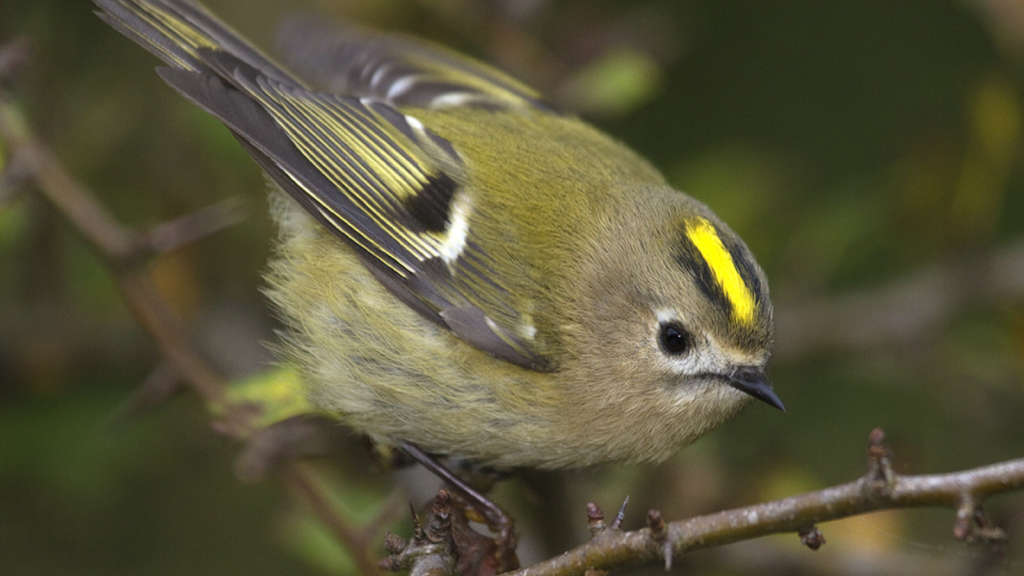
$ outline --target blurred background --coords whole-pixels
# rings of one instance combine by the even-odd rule
[[[245,0],[207,0],[207,5],[260,45],[273,48],[276,24],[298,10],[428,37],[501,66],[545,92],[558,107],[578,112],[650,158],[677,187],[705,201],[746,240],[769,276],[779,330],[771,374],[788,410],[784,415],[759,404],[661,466],[614,467],[509,480],[494,494],[520,521],[525,562],[551,556],[587,538],[584,504],[595,500],[610,514],[629,493],[626,528],[638,528],[652,506],[673,520],[848,482],[864,473],[866,437],[875,425],[887,430],[899,473],[938,473],[1024,456],[1024,99],[1024,3],[1019,0],[865,0],[857,2],[718,0]],[[272,480],[243,484],[233,472],[239,448],[211,431],[204,405],[188,393],[138,417],[119,417],[159,361],[155,346],[131,319],[107,268],[57,212],[30,192],[0,199],[0,574],[348,574],[354,566],[303,506]],[[27,35],[34,57],[13,87],[15,102],[59,158],[124,223],[144,229],[227,198],[240,198],[247,220],[151,263],[157,285],[208,357],[233,379],[270,368],[276,323],[259,292],[271,236],[262,174],[225,129],[166,87],[152,71],[158,61],[93,16],[91,3],[78,0],[10,0],[0,3],[0,44]],[[816,553],[802,548],[792,533],[677,558],[674,572],[690,574],[1024,574],[1024,494],[994,498],[986,509],[1012,536],[1003,558],[953,541],[951,510],[882,512],[820,526],[828,543]],[[349,459],[324,466],[345,513],[358,520],[378,511],[391,492],[392,474],[375,471],[355,447]],[[0,168],[9,157],[0,141]],[[409,530],[404,515],[393,528]]]

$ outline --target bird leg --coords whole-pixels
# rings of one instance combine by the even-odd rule
[[[462,496],[485,521],[489,529],[498,535],[496,552],[499,562],[508,561],[518,565],[514,555],[516,546],[516,536],[514,530],[514,520],[495,503],[483,495],[444,466],[433,457],[414,445],[403,441],[399,446],[401,450],[420,463],[428,470],[448,484]]]

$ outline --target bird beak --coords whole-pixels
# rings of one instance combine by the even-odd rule
[[[729,384],[736,389],[748,394],[759,400],[783,411],[786,410],[782,402],[773,390],[771,383],[761,368],[753,367],[741,367],[734,370],[729,376]]]

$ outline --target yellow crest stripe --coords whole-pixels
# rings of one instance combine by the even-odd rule
[[[686,235],[701,254],[732,307],[732,319],[748,325],[753,322],[756,305],[755,297],[744,281],[731,255],[724,245],[713,225],[704,218],[697,217],[686,222]]]

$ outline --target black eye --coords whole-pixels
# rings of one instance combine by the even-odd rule
[[[673,323],[661,325],[659,337],[660,345],[665,353],[672,355],[680,355],[685,353],[691,348],[693,341],[691,336],[687,331],[677,324]]]

